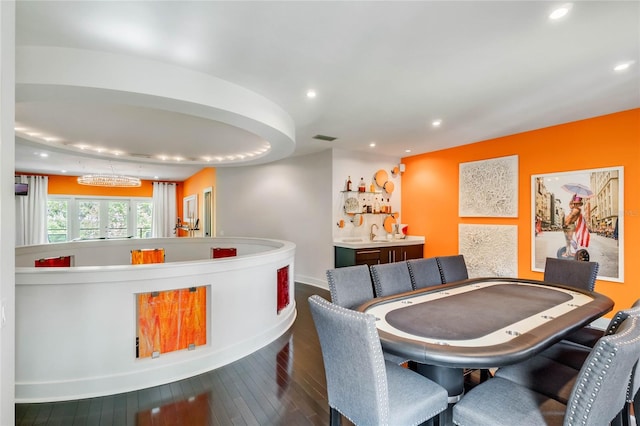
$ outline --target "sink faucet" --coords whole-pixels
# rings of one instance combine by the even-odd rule
[[[373,241],[375,239],[376,235],[373,230],[375,226],[377,230],[378,229],[378,225],[374,223],[374,224],[371,225],[370,236],[370,240]]]

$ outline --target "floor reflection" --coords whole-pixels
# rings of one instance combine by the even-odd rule
[[[285,344],[278,352],[276,356],[276,378],[278,386],[278,397],[281,398],[287,389],[291,378],[293,353],[292,337],[290,334],[289,338]]]
[[[143,426],[168,425],[188,425],[199,426],[212,424],[212,421],[209,403],[211,392],[207,392],[187,399],[167,404],[144,411],[139,411],[136,415],[136,425]]]

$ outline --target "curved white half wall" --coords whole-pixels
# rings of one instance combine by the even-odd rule
[[[83,241],[16,248],[16,355],[15,400],[19,403],[69,400],[121,393],[180,380],[214,369],[246,356],[281,336],[294,322],[296,315],[293,280],[295,245],[286,241],[243,238],[169,238],[165,239]],[[191,350],[169,352],[156,358],[136,358],[136,294],[207,285],[207,344]],[[166,264],[129,265],[130,250],[140,248],[165,248]],[[277,269],[289,266],[289,305],[277,313]],[[76,266],[69,268],[29,268],[36,259],[73,254]],[[210,259],[211,247],[236,247],[238,257]]]

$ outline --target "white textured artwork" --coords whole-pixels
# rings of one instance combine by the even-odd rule
[[[518,155],[510,156],[464,163],[459,164],[459,216],[464,217],[518,217]]]
[[[517,234],[518,227],[514,225],[481,225],[459,224],[459,252],[464,256],[470,278],[498,276],[503,277],[518,277],[518,257]]]

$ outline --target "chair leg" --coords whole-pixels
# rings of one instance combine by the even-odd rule
[[[622,415],[622,425],[625,426],[631,426],[631,406],[630,402],[626,401],[621,413]]]
[[[628,424],[628,419],[625,423],[625,414],[628,418],[628,412],[627,414],[625,408],[623,408],[610,423],[611,426],[627,426]]]
[[[640,391],[638,392],[637,392],[633,400],[633,408],[636,424],[636,426],[640,426]]]
[[[340,426],[341,424],[341,413],[332,407],[330,407],[330,426]]]

